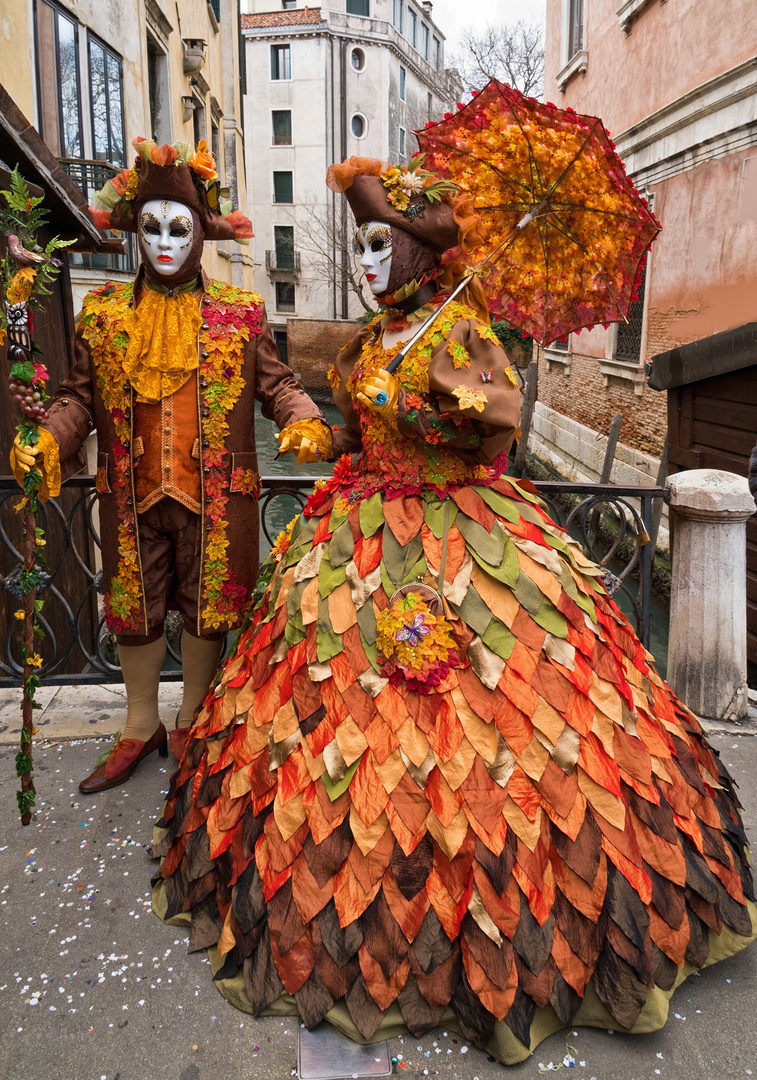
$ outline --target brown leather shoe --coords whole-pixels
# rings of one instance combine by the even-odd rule
[[[105,763],[99,766],[87,777],[80,782],[79,789],[86,793],[96,792],[122,784],[129,778],[142,760],[157,749],[161,757],[166,757],[168,753],[167,734],[164,725],[160,722],[156,731],[147,742],[129,738],[118,740]]]

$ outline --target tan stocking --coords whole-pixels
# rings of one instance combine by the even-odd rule
[[[216,671],[224,643],[223,639],[219,640],[200,639],[190,634],[184,628],[181,638],[181,646],[183,685],[183,697],[177,724],[178,728],[190,728],[193,718],[194,712],[205,696]]]
[[[119,659],[123,674],[127,698],[127,721],[121,737],[147,741],[156,732],[159,723],[158,694],[160,674],[166,653],[166,638],[163,636],[150,644],[137,646],[118,645]]]

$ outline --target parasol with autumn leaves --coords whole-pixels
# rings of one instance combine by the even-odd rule
[[[585,327],[626,320],[647,250],[661,228],[628,176],[600,119],[537,101],[493,79],[455,114],[415,132],[426,169],[471,193],[488,236],[485,244],[475,252],[476,262],[472,270],[482,283],[491,311],[544,344]],[[471,279],[467,276],[453,295]]]

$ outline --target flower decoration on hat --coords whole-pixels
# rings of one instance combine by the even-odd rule
[[[201,217],[207,239],[234,239],[241,243],[248,243],[253,234],[250,221],[238,210],[233,210],[228,189],[221,186],[214,157],[202,139],[193,153],[188,143],[180,141],[160,146],[153,140],[138,137],[132,141],[137,155],[131,170],[124,169],[110,178],[96,195],[90,211],[97,227],[114,231],[135,231],[139,206],[153,197],[171,197],[192,207]]]
[[[431,203],[445,201],[457,195],[459,190],[457,185],[449,180],[442,179],[432,173],[422,169],[423,158],[419,155],[413,158],[409,166],[390,166],[380,174],[383,185],[388,191],[387,200],[399,211],[404,213],[412,219],[424,213],[424,201],[410,202],[421,194]]]

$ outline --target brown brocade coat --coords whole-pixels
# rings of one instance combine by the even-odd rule
[[[260,309],[260,331],[246,341],[241,376],[244,386],[238,399],[224,417],[229,429],[223,466],[226,532],[226,568],[248,597],[257,576],[259,554],[257,492],[249,478],[258,479],[254,424],[255,399],[261,402],[263,415],[281,428],[305,418],[323,419],[322,413],[305,393],[289,368],[280,361],[260,296],[242,293]],[[114,452],[118,437],[112,411],[106,406],[90,349],[80,327],[75,340],[75,363],[54,396],[45,425],[59,445],[63,481],[87,467],[82,445],[92,430],[97,430],[99,508],[106,607],[113,580],[123,563],[119,555],[119,527],[124,523],[115,490],[120,482]],[[236,619],[209,626],[204,616],[202,599],[207,570],[206,541],[214,523],[209,514],[208,474],[213,472],[200,458],[196,463],[201,477],[201,510],[203,517],[197,632],[233,629]],[[130,407],[126,413],[129,487],[125,492],[126,516],[133,514],[136,498],[135,462],[142,440],[134,437],[134,390],[126,387]],[[141,599],[132,632],[147,633],[142,562],[140,556],[139,517],[136,513],[136,552]],[[201,431],[209,412],[202,399],[205,383],[200,370],[189,377],[196,390],[197,423],[191,425],[190,441]],[[213,284],[204,274],[201,312],[212,300],[207,291]],[[109,284],[97,290],[98,302],[107,303]],[[183,456],[187,461],[192,453],[191,445]],[[245,483],[240,482],[241,471],[247,474]],[[209,445],[201,435],[202,447]]]

